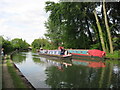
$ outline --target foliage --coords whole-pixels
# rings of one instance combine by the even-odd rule
[[[4,53],[6,54],[11,52],[17,49],[27,49],[29,46],[29,44],[24,40],[17,38],[14,39],[10,41],[9,40],[5,40],[1,35],[0,37],[0,42],[1,40],[0,45],[3,49],[4,47]]]
[[[92,35],[92,34],[90,30],[89,16],[91,16],[93,18],[94,18],[92,13],[92,9],[91,5],[94,3],[67,3],[61,2],[63,3],[46,2],[46,12],[50,12],[52,14],[50,14],[48,22],[46,22],[46,28],[48,29],[47,32],[46,37],[49,37],[50,39],[53,43],[57,43],[56,46],[62,45],[66,47],[67,48],[89,48],[91,43],[93,42]],[[91,19],[92,22],[95,19]],[[87,15],[88,13],[89,15],[88,17]]]
[[[50,39],[55,46],[56,47],[60,46],[64,46],[67,48],[80,48],[87,49],[91,48],[91,46],[94,48],[98,48],[101,49],[100,39],[99,35],[99,31],[98,31],[95,19],[93,12],[93,10],[101,5],[102,7],[102,3],[98,2],[99,3],[91,2],[82,2],[78,3],[74,2],[62,2],[56,3],[47,1],[46,4],[45,10],[50,13],[49,19],[48,20],[45,24],[45,25],[47,29],[47,33],[45,34],[48,39]],[[118,8],[120,5],[117,4],[119,3],[106,3],[106,9],[108,21],[110,28],[111,37],[116,37],[119,33],[117,32],[120,32],[119,29],[119,24],[120,20],[119,15],[120,10]],[[103,11],[103,8],[100,9],[102,10],[97,11],[98,18],[100,22],[100,24],[102,31],[105,34],[102,36],[105,40],[105,46],[109,52],[110,47],[109,45],[107,32],[105,26]],[[93,47],[94,46],[95,43],[96,45],[96,47]],[[119,45],[117,43],[116,47]],[[115,50],[118,49],[118,48],[115,48]],[[114,14],[115,11],[115,16]],[[109,10],[109,14],[108,12]],[[118,40],[117,41],[118,43]]]
[[[106,57],[111,58],[120,58],[119,55],[120,57],[120,51],[114,51],[114,53],[113,54],[109,53],[106,54]]]
[[[113,40],[113,42],[114,50],[120,50],[120,34],[118,37],[114,37]]]
[[[31,45],[33,49],[40,49],[42,47],[44,49],[50,49],[52,45],[48,40],[43,38],[42,39],[38,38],[40,39],[35,39],[32,43]]]
[[[12,51],[13,51],[13,47],[10,41],[6,40],[2,37],[0,37],[1,39],[0,47],[1,45],[3,49],[4,47],[4,54],[8,53]]]
[[[23,49],[27,49],[29,46],[29,44],[24,40],[17,38],[16,38],[11,41],[11,42],[14,48],[14,50],[19,49],[17,50]]]
[[[91,45],[90,49],[101,49],[99,47],[100,45],[99,44],[101,43],[98,43]]]

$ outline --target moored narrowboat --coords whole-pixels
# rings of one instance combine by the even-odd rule
[[[103,51],[95,49],[93,50],[88,50],[74,49],[68,49],[68,52],[72,54],[72,59],[78,59],[87,60],[85,59],[90,60],[88,59],[97,60],[103,60],[103,56],[104,57],[106,53]]]
[[[47,56],[56,57],[58,60],[58,58],[61,59],[71,59],[71,54],[65,53],[65,50],[64,53],[60,50],[40,50],[39,53],[41,55]]]
[[[85,60],[87,59],[88,61],[89,59],[92,60],[99,60],[97,61],[102,60],[104,60],[103,56],[104,57],[106,53],[103,51],[95,49],[94,50],[90,50],[76,49],[66,49],[65,51],[64,47],[58,47],[58,50],[46,50],[40,49],[39,52],[40,55],[50,56],[54,57],[65,58],[72,59],[70,58],[75,59],[77,59],[82,60],[80,59]]]

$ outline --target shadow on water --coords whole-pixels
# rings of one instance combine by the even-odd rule
[[[47,58],[42,57],[34,53],[28,52],[24,53],[20,53],[13,56],[13,60],[17,66],[20,70],[31,83],[35,88],[120,88],[120,61],[112,61],[98,62],[99,63],[96,67],[96,62],[91,62],[80,60],[76,62],[76,60],[68,61],[55,60],[51,60]],[[92,67],[90,66],[93,65]]]

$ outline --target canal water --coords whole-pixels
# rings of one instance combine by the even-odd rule
[[[15,54],[14,54],[12,58],[14,63],[17,67],[31,84],[36,88],[120,88],[120,61],[115,60],[115,61],[110,60],[103,62],[93,62],[82,60],[56,60],[58,59],[53,60],[49,58],[46,58],[41,56],[36,53],[28,52],[20,52]]]

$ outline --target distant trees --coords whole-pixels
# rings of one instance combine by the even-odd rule
[[[24,40],[17,38],[14,39],[10,41],[9,40],[5,40],[1,35],[0,38],[0,42],[1,40],[0,45],[0,47],[3,48],[4,48],[4,53],[6,54],[17,49],[19,50],[22,49],[27,49],[30,45]]]
[[[53,47],[51,43],[46,39],[42,38],[38,38],[40,39],[35,39],[32,43],[32,45],[31,43],[32,48],[36,49],[40,49],[42,47],[44,49],[52,49]]]
[[[30,45],[24,40],[17,38],[16,38],[11,41],[11,42],[14,48],[15,49],[19,49],[17,50],[22,49],[27,49]]]

